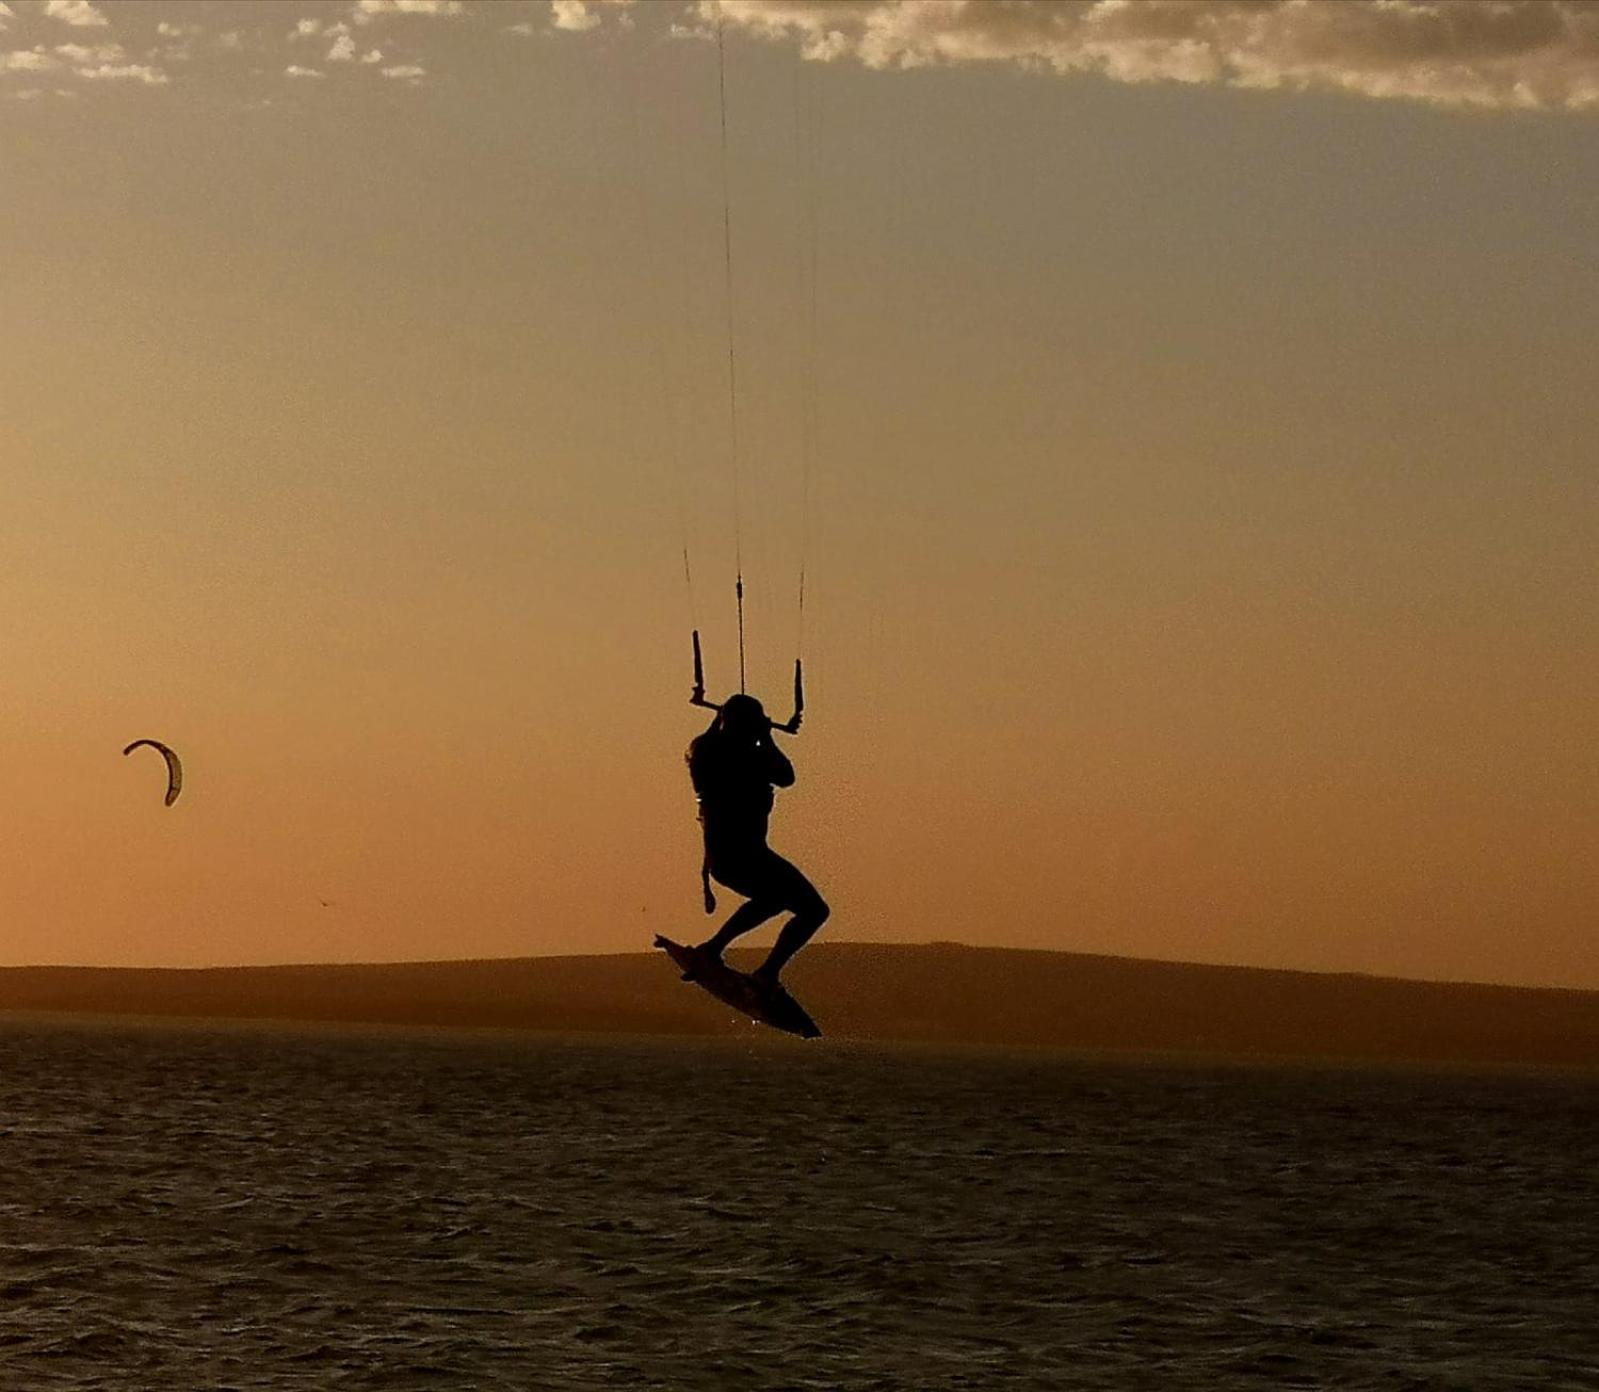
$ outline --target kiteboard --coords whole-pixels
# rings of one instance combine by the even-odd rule
[[[654,945],[665,950],[687,979],[723,1003],[756,1022],[805,1038],[820,1038],[821,1031],[806,1011],[781,985],[769,986],[720,962],[707,959],[694,948],[685,946],[663,936],[656,936]]]

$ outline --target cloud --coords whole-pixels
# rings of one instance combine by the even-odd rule
[[[572,32],[584,32],[600,27],[605,12],[619,13],[619,24],[624,28],[632,28],[632,20],[627,10],[634,4],[634,0],[550,0],[551,24],[554,29]],[[511,31],[532,34],[532,25],[511,26]]]
[[[284,70],[287,76],[294,78],[305,78],[318,79],[327,76],[322,71],[295,64],[290,64]]]
[[[378,63],[382,61],[383,55],[381,50],[374,48],[362,54],[360,61],[362,64],[367,65]]]
[[[168,42],[151,51],[158,54],[167,62],[186,62],[193,58],[195,42],[203,31],[198,24],[180,24],[162,21],[157,24],[157,35]]]
[[[56,18],[73,27],[106,27],[110,21],[88,0],[47,0],[44,12],[47,17]]]
[[[599,15],[590,11],[584,0],[551,0],[552,24],[554,28],[565,31],[578,32],[594,29],[601,24]]]
[[[1369,98],[1413,100],[1440,106],[1503,109],[1599,110],[1599,4],[1586,0],[1182,0],[851,0],[697,0],[697,17],[768,40],[798,42],[805,57],[817,61],[854,60],[876,70],[970,63],[1001,63],[1060,74],[1094,73],[1118,82],[1177,82],[1249,88],[1339,91]]]
[[[40,49],[22,50],[0,53],[0,72],[31,72],[46,71],[59,66],[58,61]]]
[[[103,64],[93,67],[84,66],[73,69],[78,76],[88,80],[134,81],[147,85],[166,85],[169,81],[168,75],[160,70],[144,64]]]
[[[387,14],[404,14],[438,16],[454,16],[464,12],[464,0],[357,0],[356,13],[357,20]]]
[[[355,46],[353,38],[347,32],[337,36],[326,55],[326,60],[333,62],[352,62],[355,58]]]
[[[76,64],[114,64],[124,62],[127,55],[120,44],[113,43],[90,46],[68,43],[55,45],[54,52],[69,62]]]
[[[5,2],[5,0],[0,0],[0,32],[8,27],[6,21],[14,17],[14,13]],[[38,89],[28,89],[37,95]]]
[[[505,26],[505,31],[524,37],[532,37],[536,31],[535,27],[531,22],[524,21]]]
[[[321,33],[323,26],[323,21],[314,17],[306,17],[298,20],[294,28],[288,36],[292,39],[300,39],[314,37]]]
[[[413,64],[404,64],[380,68],[380,71],[385,78],[416,81],[427,75],[423,67]]]

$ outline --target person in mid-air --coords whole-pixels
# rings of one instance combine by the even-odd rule
[[[801,871],[767,845],[768,822],[774,801],[774,787],[790,787],[795,781],[794,767],[774,743],[771,723],[758,699],[740,693],[724,702],[710,726],[690,743],[687,760],[704,834],[703,878],[707,913],[715,908],[709,882],[711,878],[748,900],[695,952],[715,963],[734,940],[782,912],[792,913],[764,963],[751,975],[764,986],[778,988],[781,971],[829,917],[829,906]]]

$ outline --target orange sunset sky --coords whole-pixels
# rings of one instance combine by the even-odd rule
[[[748,582],[750,688],[785,716],[803,549],[808,717],[772,833],[834,904],[828,937],[1012,945],[1207,961],[1599,988],[1599,573],[1599,6],[1390,6],[775,4],[5,2],[0,8],[0,756],[8,818],[0,847],[0,962],[194,965],[626,951],[705,931],[684,746],[704,722],[689,706],[689,628],[702,627],[713,696],[736,681],[717,21],[724,33],[740,436],[738,539]],[[189,785],[166,810],[157,758],[120,747],[149,735],[183,753]]]

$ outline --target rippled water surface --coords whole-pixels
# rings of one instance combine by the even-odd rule
[[[0,1388],[1128,1388],[1599,1388],[1599,1085],[1592,1078],[1182,1065],[977,1052],[66,1023],[0,1021]]]

